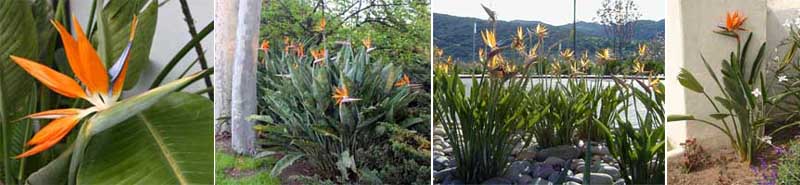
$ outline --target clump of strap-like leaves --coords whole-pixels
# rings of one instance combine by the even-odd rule
[[[367,42],[365,47],[353,48],[348,44],[340,45],[337,53],[329,53],[322,49],[311,49],[311,55],[307,56],[303,44],[287,42],[283,50],[272,50],[265,53],[259,81],[260,115],[252,117],[264,123],[256,127],[262,138],[260,145],[266,150],[282,152],[286,154],[273,168],[272,175],[278,175],[284,169],[298,159],[303,159],[311,164],[315,169],[316,175],[323,180],[330,180],[340,183],[358,183],[365,179],[381,180],[380,174],[367,173],[369,164],[375,163],[362,154],[376,146],[392,146],[391,134],[404,132],[390,132],[388,127],[413,132],[406,129],[418,124],[427,122],[424,116],[408,108],[416,105],[411,103],[421,92],[412,84],[401,68],[388,62],[371,61],[368,53],[371,49]],[[414,145],[407,147],[420,150],[408,155],[428,152],[430,147],[426,138],[402,138],[421,142],[409,142]],[[419,161],[422,167],[429,167],[429,162],[411,159],[412,162]]]

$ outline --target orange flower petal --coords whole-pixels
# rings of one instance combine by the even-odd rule
[[[53,140],[59,140],[63,137],[76,126],[80,118],[78,115],[74,115],[53,120],[46,126],[34,135],[34,137],[29,140],[27,144],[30,145],[39,145],[47,142]]]
[[[15,158],[18,159],[27,157],[38,154],[50,148],[56,144],[61,140],[59,139],[57,140],[49,140],[40,144],[39,144],[23,153],[16,156]],[[62,138],[66,135],[65,133],[63,137],[62,135],[61,138]]]
[[[79,84],[71,78],[48,67],[28,59],[18,57],[14,56],[11,56],[11,59],[32,76],[38,80],[43,84],[52,90],[60,94],[70,98],[75,98],[79,97],[82,98],[86,97],[85,93]]]
[[[99,93],[109,93],[109,77],[103,64],[102,61],[86,36],[78,22],[77,18],[73,17],[73,21],[75,25],[80,61],[70,61],[71,66],[79,62],[83,70],[79,71],[75,71],[76,74],[82,82],[86,85],[90,92]]]
[[[113,96],[116,97],[120,94],[124,85],[125,79],[128,66],[128,60],[130,59],[126,59],[125,63],[123,65],[122,70],[119,75],[119,76],[113,83]]]
[[[45,111],[29,115],[24,118],[43,119],[54,119],[61,118],[65,116],[69,116],[76,115],[80,113],[81,109],[69,108],[67,109],[57,109]]]
[[[134,16],[131,25],[130,35],[129,42],[124,52],[123,50],[123,56],[116,62],[123,62],[122,68],[119,72],[118,76],[114,79],[112,89],[112,93],[113,97],[118,97],[120,94],[124,85],[127,70],[131,52],[130,51],[132,48],[133,40],[135,36],[135,31],[138,24],[138,20],[136,16]],[[115,71],[117,63],[110,71]]]
[[[269,49],[269,41],[265,39],[265,40],[262,41],[260,49],[262,50],[266,50],[265,51]]]
[[[74,38],[69,33],[67,30],[61,23],[51,20],[51,22],[57,30],[59,32],[62,42],[66,55],[68,61],[73,71],[79,79],[83,79],[79,74],[84,74],[83,72],[79,73],[78,71],[82,71],[83,69],[80,64],[80,57],[77,45],[78,45]]]

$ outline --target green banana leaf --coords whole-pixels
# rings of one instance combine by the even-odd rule
[[[19,124],[12,124],[10,121],[22,116],[25,112],[30,110],[27,101],[29,92],[34,88],[32,78],[28,76],[25,72],[10,60],[9,55],[14,55],[33,59],[37,59],[39,54],[38,45],[38,36],[30,1],[2,1],[0,4],[0,18],[0,49],[0,124],[1,130],[0,134],[2,149],[2,168],[0,168],[0,172],[2,172],[2,181],[6,184],[14,184],[16,179],[11,177],[18,175],[19,161],[11,158],[15,154],[20,153],[27,138],[25,131],[27,125]]]
[[[37,59],[38,51],[38,42],[36,28],[31,10],[30,2],[26,1],[4,1],[0,3],[0,17],[4,17],[0,21],[0,52],[0,72],[2,76],[3,101],[4,107],[7,111],[14,111],[23,108],[25,98],[17,98],[20,97],[25,97],[33,87],[32,79],[29,75],[10,60],[9,56],[13,55],[33,59]],[[5,116],[9,116],[9,112],[5,112]]]
[[[110,129],[104,131],[93,137],[87,148],[84,159],[81,163],[76,184],[213,184],[213,137],[212,133],[213,111],[211,101],[199,95],[181,92],[176,92],[169,95],[148,109]]]

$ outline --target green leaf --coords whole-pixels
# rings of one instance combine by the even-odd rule
[[[735,104],[731,101],[727,99],[722,97],[717,96],[713,98],[725,108],[728,109],[735,109],[737,108],[733,106],[737,104]]]
[[[339,157],[339,159],[336,163],[337,169],[341,172],[340,177],[344,177],[346,181],[350,175],[349,171],[352,171],[357,172],[355,161],[355,160],[348,150],[344,150]]]
[[[688,89],[698,93],[702,93],[704,92],[704,88],[703,87],[696,79],[692,74],[685,69],[682,68],[681,71],[678,76],[678,80],[681,85]]]
[[[119,102],[111,107],[99,112],[93,116],[89,123],[89,135],[93,135],[99,133],[120,123],[148,108],[159,101],[170,93],[175,91],[204,76],[205,73],[209,73],[211,71],[207,70],[169,83],[162,86]],[[194,109],[186,109],[190,111]]]
[[[213,184],[213,106],[211,101],[202,96],[183,92],[175,92],[164,98],[147,109],[118,125],[99,133],[93,137],[88,146],[81,164],[76,184]]]
[[[312,130],[313,130],[323,136],[331,137],[331,138],[336,140],[341,141],[341,138],[339,137],[334,129],[329,127],[328,128],[326,124],[313,124],[315,125],[311,125]]]
[[[667,117],[667,121],[669,122],[678,121],[695,120],[694,116],[690,115],[670,115]]]
[[[247,120],[254,121],[259,121],[267,123],[272,123],[275,121],[270,117],[272,116],[258,115],[252,115],[248,117]]]
[[[425,119],[417,117],[412,118],[408,119],[407,119],[400,123],[399,125],[403,128],[409,128],[414,125],[420,123],[424,122],[425,120]]]
[[[763,42],[757,54],[756,58],[755,58],[751,67],[751,70],[749,74],[749,84],[752,84],[756,82],[756,78],[760,76],[758,75],[761,71],[761,64],[763,61],[762,59],[764,55],[765,51],[766,42]],[[747,52],[742,52],[745,53]]]
[[[40,185],[63,184],[67,184],[67,179],[68,169],[73,148],[71,145],[68,149],[63,152],[54,160],[43,167],[39,169],[33,173],[27,178],[26,182],[32,185]]]
[[[139,21],[136,30],[136,36],[132,45],[125,85],[123,89],[129,89],[137,84],[140,74],[150,63],[149,57],[158,17],[158,1],[153,1],[148,5],[146,0],[112,0],[108,2],[103,10],[101,19],[98,19],[98,33],[94,36],[98,43],[98,50],[107,67],[111,67],[127,45],[130,33],[130,26],[133,16],[137,14]],[[144,11],[140,12],[138,11],[145,7]]]
[[[276,162],[273,168],[270,173],[271,176],[276,177],[286,168],[291,165],[298,159],[299,159],[304,156],[303,154],[295,153],[290,153],[286,155],[283,158]]]
[[[718,114],[710,114],[709,116],[715,119],[720,120],[721,120],[731,115],[729,114],[720,113]]]
[[[23,130],[26,125],[20,124],[13,124],[9,121],[23,116],[25,110],[29,110],[30,103],[26,101],[28,96],[33,89],[33,78],[14,63],[10,61],[9,55],[13,55],[28,58],[39,62],[38,32],[33,14],[31,5],[31,1],[17,0],[11,1],[0,1],[0,37],[0,125],[2,132],[0,132],[2,151],[2,161],[3,165],[1,169],[4,184],[16,184],[15,180],[11,177],[17,175],[18,160],[12,159],[13,155],[21,153],[26,137]]]

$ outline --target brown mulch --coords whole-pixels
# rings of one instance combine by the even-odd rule
[[[726,184],[755,184],[757,179],[756,175],[751,170],[749,165],[730,156],[736,156],[736,152],[729,149],[723,149],[718,151],[710,152],[710,164],[695,171],[686,174],[680,167],[680,162],[678,158],[668,161],[668,184],[695,185]]]
[[[711,152],[709,161],[714,161],[709,165],[694,172],[686,173],[679,167],[680,163],[678,158],[668,161],[668,184],[675,184],[700,185],[717,184],[756,184],[760,177],[754,173],[749,165],[736,159],[723,159],[723,157],[731,158],[731,156],[738,156],[732,149],[724,149],[719,151]],[[784,147],[791,141],[800,139],[800,127],[795,126],[784,129],[772,135],[772,140],[774,145]],[[768,163],[772,163],[779,158],[774,152],[772,147],[767,146],[758,154]],[[765,133],[770,133],[784,124],[768,124],[765,129]],[[754,159],[759,164],[758,159]]]

